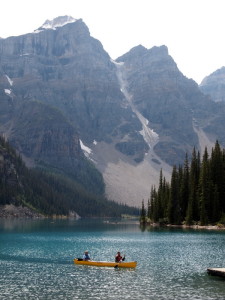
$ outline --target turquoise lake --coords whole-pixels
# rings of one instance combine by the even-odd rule
[[[225,231],[166,229],[155,229],[141,230],[138,224],[128,221],[104,222],[100,220],[12,220],[0,220],[0,299],[122,299],[172,299],[204,299],[225,300],[225,279],[208,275],[206,271],[208,267],[225,267]],[[118,250],[126,254],[126,260],[137,260],[137,269],[121,269],[80,266],[74,265],[73,258],[82,256],[84,250],[89,250],[93,260],[105,260],[112,261]]]

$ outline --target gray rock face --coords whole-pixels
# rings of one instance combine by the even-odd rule
[[[128,53],[117,59],[117,62],[124,62],[124,67],[129,87],[129,92],[132,96],[132,100],[138,111],[140,111],[149,122],[149,126],[157,132],[160,138],[154,149],[159,156],[169,164],[173,164],[182,163],[186,153],[190,154],[194,146],[199,148],[199,141],[193,125],[193,120],[197,120],[198,125],[205,127],[205,118],[209,119],[213,112],[211,109],[213,105],[201,92],[194,81],[186,78],[178,69],[175,62],[169,54],[166,46],[154,47],[148,50],[141,46],[137,46]]]
[[[208,76],[204,78],[199,87],[201,91],[205,94],[210,96],[213,101],[218,102],[225,102],[225,67],[221,67],[223,68],[219,69],[213,73]]]
[[[50,165],[61,167],[62,169],[71,167],[78,160],[84,157],[83,153],[80,148],[79,137],[75,129],[59,111],[39,102],[34,101],[25,102],[18,110],[13,122],[14,122],[13,129],[10,135],[10,138],[14,147],[19,150],[26,157],[34,160],[38,163],[46,162]]]

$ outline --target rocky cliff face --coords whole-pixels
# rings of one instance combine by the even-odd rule
[[[213,73],[208,76],[204,78],[199,87],[201,91],[205,94],[210,96],[214,102],[225,102],[225,67],[221,67],[223,68],[219,69]]]
[[[139,46],[134,48],[128,53],[117,59],[118,62],[123,62],[123,69],[127,79],[129,92],[132,96],[132,102],[138,110],[149,122],[149,126],[159,135],[159,139],[154,148],[155,152],[164,160],[170,164],[182,163],[186,153],[190,154],[194,146],[200,148],[199,139],[194,126],[193,121],[198,125],[205,127],[204,119],[213,117],[212,108],[213,104],[203,95],[194,81],[186,78],[178,69],[175,62],[169,54],[166,46],[154,47],[148,50],[142,46]]]
[[[8,88],[8,98],[16,96],[20,101],[29,100],[37,100],[51,105],[60,109],[68,119],[76,128],[81,136],[87,143],[91,143],[95,140],[97,141],[116,142],[126,135],[128,131],[132,131],[139,141],[136,147],[137,141],[132,144],[132,139],[130,138],[130,146],[133,148],[132,153],[138,161],[143,158],[144,153],[146,146],[141,135],[137,133],[141,128],[140,122],[132,115],[132,111],[124,105],[123,96],[120,90],[116,74],[116,67],[102,47],[101,43],[90,36],[88,29],[81,19],[68,24],[56,30],[40,28],[36,33],[29,34],[22,36],[10,38],[0,41],[1,69],[2,70],[1,85],[2,89]],[[11,82],[13,86],[9,87],[10,83],[5,84],[7,80]],[[130,150],[123,149],[126,153]]]
[[[24,102],[18,110],[13,122],[13,129],[10,134],[10,138],[13,145],[18,150],[27,158],[36,160],[34,161],[40,164],[44,162],[48,164],[63,168],[71,166],[78,160],[84,157],[80,147],[79,136],[74,128],[61,113],[61,112],[45,104],[34,101]]]
[[[151,184],[157,184],[160,168],[169,177],[171,164],[183,163],[186,152],[190,154],[194,146],[200,149],[217,139],[221,144],[225,143],[223,131],[225,109],[223,105],[219,106],[202,93],[194,81],[188,79],[180,72],[165,46],[148,49],[141,46],[136,47],[115,61],[111,60],[99,41],[90,36],[89,30],[83,21],[65,17],[47,22],[33,33],[0,40],[0,122],[0,132],[4,134],[22,154],[31,165],[50,166],[78,177],[86,163],[79,163],[86,161],[80,146],[80,139],[88,150],[89,157],[102,173],[106,183],[106,193],[110,198],[120,202],[139,205],[141,199],[149,196]]]

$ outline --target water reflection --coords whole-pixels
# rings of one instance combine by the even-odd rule
[[[73,219],[66,219],[62,220],[58,219],[0,219],[0,232],[22,232],[26,233],[36,231],[67,231],[79,231],[81,230],[89,232],[89,231],[116,230],[116,231],[121,230],[126,230],[124,231],[130,230],[134,231],[138,230],[138,220],[114,219],[107,220],[101,219],[81,219],[77,220]]]

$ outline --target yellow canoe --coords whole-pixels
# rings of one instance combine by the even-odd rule
[[[86,261],[78,259],[74,259],[74,263],[78,265],[98,266],[101,267],[113,267],[118,268],[116,267],[123,268],[135,268],[137,264],[137,262],[135,261],[127,262],[123,262],[125,261],[118,263],[114,262],[98,261]]]

